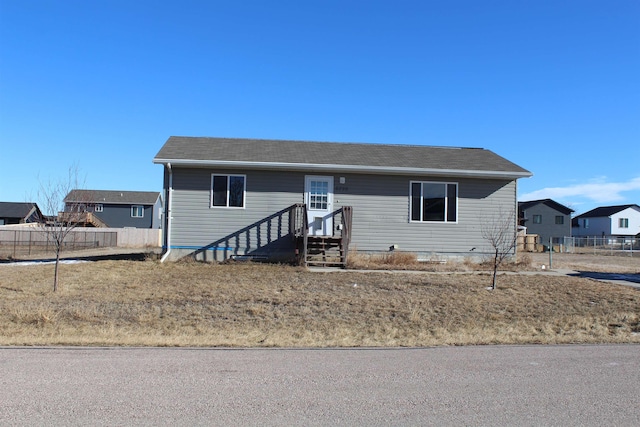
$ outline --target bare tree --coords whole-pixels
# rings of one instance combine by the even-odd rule
[[[50,180],[46,183],[40,183],[38,196],[44,216],[40,222],[41,230],[47,235],[47,239],[53,244],[55,255],[55,261],[53,291],[58,291],[59,265],[61,253],[64,248],[65,240],[72,230],[85,221],[86,215],[86,202],[76,200],[66,203],[65,199],[70,192],[80,187],[78,166],[70,166],[66,179]]]
[[[482,221],[481,226],[481,230],[482,238],[488,242],[492,250],[492,261],[493,267],[492,284],[491,289],[496,290],[497,274],[498,269],[503,262],[514,254],[517,241],[517,227],[515,209],[505,214],[501,210],[497,214]]]

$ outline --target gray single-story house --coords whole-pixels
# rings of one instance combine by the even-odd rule
[[[491,251],[481,232],[483,222],[499,213],[512,213],[514,234],[517,227],[516,179],[532,176],[528,171],[486,149],[422,146],[173,136],[169,138],[154,158],[153,163],[164,165],[164,183],[166,214],[163,260],[192,256],[204,260],[222,260],[236,258],[285,260],[298,257],[308,264],[344,263],[348,250],[368,253],[394,250],[415,252],[419,257],[476,255]],[[329,258],[331,249],[338,253],[337,258]]]
[[[150,228],[157,229],[162,226],[162,197],[160,192],[138,191],[125,191],[76,189],[69,192],[65,199],[65,211],[79,211],[89,213],[86,217],[87,225],[91,226],[117,228]]]
[[[537,234],[539,237],[539,243],[548,246],[551,238],[552,244],[564,244],[564,237],[571,237],[571,214],[575,211],[551,199],[543,199],[521,202],[518,203],[518,215],[520,225],[527,228],[527,234]]]
[[[0,202],[0,225],[22,224],[43,222],[44,217],[36,203],[28,202]]]

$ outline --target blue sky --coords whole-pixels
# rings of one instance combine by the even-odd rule
[[[640,203],[640,2],[636,0],[520,1],[347,1],[172,1],[0,0],[0,201],[36,201],[39,183],[65,176],[70,165],[78,165],[86,189],[161,191],[163,168],[151,160],[170,135],[235,137],[475,147],[487,148],[535,173],[533,178],[519,180],[519,200],[551,198],[581,213],[600,205]]]

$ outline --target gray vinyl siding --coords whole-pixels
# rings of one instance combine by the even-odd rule
[[[566,215],[544,204],[537,204],[527,209],[524,213],[526,220],[525,225],[527,228],[527,234],[537,234],[539,237],[539,242],[544,245],[549,245],[549,238],[557,239],[563,243],[563,238],[571,236],[571,219],[570,215]],[[561,225],[555,224],[555,216],[564,216],[564,224]],[[533,221],[534,215],[541,215],[541,223],[536,225]]]
[[[366,251],[387,251],[393,245],[397,245],[399,250],[415,252],[419,254],[442,253],[454,254],[467,253],[474,247],[477,254],[484,250],[488,251],[487,244],[480,234],[483,221],[490,221],[494,212],[510,213],[515,207],[515,182],[489,180],[451,179],[436,179],[429,177],[362,175],[346,175],[346,184],[342,194],[335,192],[338,205],[353,206],[353,228],[352,249]],[[458,223],[409,222],[410,199],[409,201],[410,181],[450,182],[458,184]]]
[[[143,206],[144,210],[143,217],[131,217],[131,209],[132,205],[126,204],[103,204],[103,212],[94,212],[94,215],[106,223],[109,227],[114,228],[134,227],[135,228],[152,228],[154,212],[153,206]]]
[[[303,202],[304,174],[280,174],[272,172],[230,170],[224,169],[176,169],[174,172],[171,229],[171,247],[188,251],[203,249],[214,259],[226,258],[232,255],[280,253],[293,251],[292,241],[288,234],[289,219],[288,214],[284,213],[268,220],[267,218],[295,204]],[[210,208],[211,173],[219,174],[246,175],[245,208]]]
[[[353,227],[351,249],[363,251],[387,251],[394,243],[400,250],[426,254],[434,253],[467,254],[474,248],[476,254],[489,249],[481,234],[481,225],[497,212],[509,213],[515,209],[516,181],[465,179],[433,179],[429,177],[352,174],[333,174],[335,188],[334,209],[346,206],[353,206]],[[288,229],[288,215],[282,214],[268,220],[266,218],[294,204],[304,202],[304,172],[283,172],[254,170],[175,168],[173,174],[171,234],[171,247],[188,252],[204,248],[215,259],[248,253],[282,253],[293,250],[291,238],[286,236]],[[409,193],[411,180],[449,182],[458,183],[458,223],[414,223],[409,221]],[[222,174],[241,174],[246,176],[246,191],[245,208],[210,208],[211,173]],[[340,176],[345,178],[345,184],[340,184]]]
[[[572,236],[584,236],[603,237],[611,234],[612,226],[612,222],[611,218],[607,217],[589,217],[585,218],[578,218],[579,222],[579,227],[572,228]],[[585,219],[588,220],[588,226],[586,229],[583,225]]]

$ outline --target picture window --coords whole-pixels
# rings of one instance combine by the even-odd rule
[[[422,182],[412,181],[410,184],[410,218],[411,222],[457,222],[457,198],[458,184],[454,183],[432,182]]]

